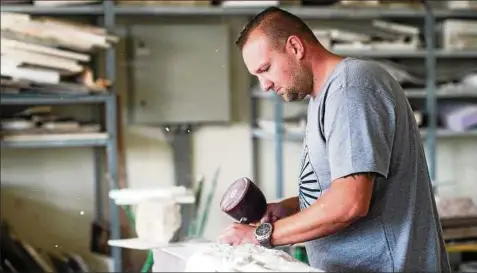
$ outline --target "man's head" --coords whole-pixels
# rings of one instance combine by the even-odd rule
[[[293,101],[302,99],[313,91],[313,75],[309,60],[305,58],[309,53],[309,45],[319,45],[318,41],[313,33],[301,19],[285,11],[275,7],[271,7],[263,11],[257,15],[245,26],[237,40],[236,44],[242,52],[243,59],[250,73],[257,76],[263,89],[267,91],[273,90],[283,97],[287,101]]]

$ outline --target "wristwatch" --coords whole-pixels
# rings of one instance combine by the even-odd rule
[[[254,234],[260,245],[267,248],[272,248],[271,241],[271,236],[273,231],[273,227],[271,223],[262,223],[256,227],[254,231]]]

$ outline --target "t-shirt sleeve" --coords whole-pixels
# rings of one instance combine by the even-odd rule
[[[336,90],[327,99],[325,108],[324,125],[324,131],[332,181],[338,178],[355,173],[368,172],[375,172],[387,178],[389,170],[395,129],[395,104],[390,98],[380,91],[357,87],[348,87]]]

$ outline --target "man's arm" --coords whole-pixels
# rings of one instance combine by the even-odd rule
[[[251,224],[256,226],[260,223],[270,222],[272,223],[278,220],[283,218],[288,217],[299,212],[299,202],[298,197],[292,197],[278,201],[272,202],[267,204],[267,210],[259,222]]]
[[[298,243],[315,239],[332,234],[349,225],[355,221],[367,215],[370,204],[375,176],[373,173],[362,173],[348,176],[334,180],[329,189],[313,204],[308,208],[289,217],[277,221],[274,225],[274,229],[271,240],[272,245],[277,246]]]

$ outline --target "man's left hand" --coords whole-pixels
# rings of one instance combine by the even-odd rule
[[[221,243],[229,244],[235,246],[245,244],[253,244],[258,245],[258,242],[254,234],[255,227],[250,225],[234,223],[223,231],[218,240]]]

